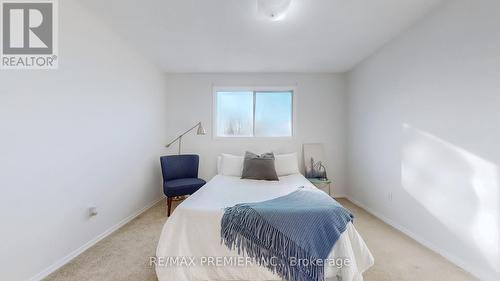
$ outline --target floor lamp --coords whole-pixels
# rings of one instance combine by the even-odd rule
[[[194,129],[197,128],[197,135],[205,135],[206,133],[206,132],[201,123],[202,122],[198,122],[197,124],[190,128],[173,140],[168,144],[166,146],[167,148],[177,141],[179,142],[178,147],[178,153],[180,156],[181,152],[181,147],[182,137]]]

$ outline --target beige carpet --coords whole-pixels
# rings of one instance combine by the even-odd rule
[[[148,266],[150,256],[154,256],[161,229],[166,219],[163,201],[97,244],[45,279],[47,281],[150,281],[157,281],[154,270]],[[350,209],[356,216],[355,225],[375,257],[375,265],[365,273],[365,280],[370,281],[396,280],[411,281],[444,281],[478,280],[469,274],[416,242],[345,199],[340,199],[341,204]]]

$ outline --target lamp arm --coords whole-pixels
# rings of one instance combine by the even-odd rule
[[[176,138],[166,145],[166,147],[169,147],[178,140],[180,139],[186,134],[201,124],[201,122],[198,122],[198,123],[194,125],[194,126],[187,130]]]

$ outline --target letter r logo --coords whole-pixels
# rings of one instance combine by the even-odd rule
[[[3,54],[51,54],[53,50],[53,3],[35,2],[31,3],[23,2],[2,2],[3,33]]]

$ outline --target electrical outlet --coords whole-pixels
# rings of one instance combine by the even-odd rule
[[[389,192],[388,195],[388,200],[392,202],[393,198],[393,196],[392,192]]]

